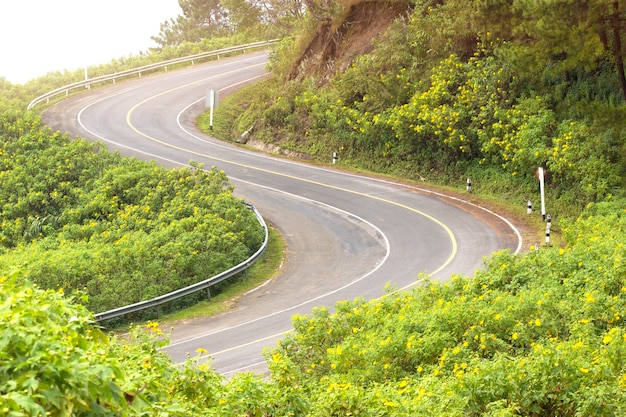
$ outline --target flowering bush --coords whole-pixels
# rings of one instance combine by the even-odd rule
[[[39,118],[29,113],[23,115],[6,112],[2,115],[0,151],[0,198],[1,203],[0,220],[0,268],[7,270],[16,265],[26,265],[30,279],[44,287],[66,291],[87,290],[90,296],[87,305],[92,311],[99,312],[155,297],[206,279],[243,261],[260,247],[264,234],[254,215],[241,200],[234,198],[225,173],[215,168],[206,171],[196,163],[190,168],[167,170],[156,165],[108,153],[102,145],[68,139],[41,126]]]
[[[318,159],[327,160],[330,153],[337,150],[344,164],[424,178],[420,172],[430,172],[433,177],[443,174],[455,177],[472,172],[477,175],[495,170],[530,183],[538,166],[542,166],[550,172],[551,180],[547,185],[571,203],[576,200],[582,203],[601,200],[620,186],[624,168],[619,162],[621,142],[617,134],[602,124],[592,124],[573,111],[569,114],[558,107],[552,94],[528,91],[516,73],[486,47],[482,47],[472,56],[464,60],[453,54],[444,59],[416,80],[416,73],[403,67],[383,71],[367,78],[375,58],[360,58],[344,73],[334,78],[324,87],[305,83],[285,89],[279,80],[266,84],[280,95],[260,117],[263,125],[255,134],[296,151],[306,153]],[[255,119],[255,115],[244,112],[246,118]],[[622,113],[614,109],[615,119]]]
[[[455,277],[450,283],[431,283],[407,293],[394,293],[377,300],[356,300],[337,303],[334,314],[320,307],[309,315],[294,317],[294,332],[268,355],[275,381],[282,388],[297,392],[309,401],[306,409],[313,415],[344,415],[352,413],[407,415],[618,415],[624,413],[626,374],[626,327],[623,320],[626,303],[624,233],[626,229],[626,210],[623,203],[604,203],[591,206],[565,233],[569,243],[565,248],[550,248],[519,255],[502,252],[492,256],[474,278]]]
[[[40,416],[51,415],[86,416],[175,416],[204,415],[205,409],[215,405],[222,389],[222,378],[205,364],[198,364],[192,359],[182,367],[173,364],[167,355],[158,349],[168,343],[157,323],[151,322],[142,327],[133,327],[129,335],[122,338],[109,338],[95,326],[92,314],[60,291],[44,290],[26,280],[23,270],[6,275],[0,275],[0,295],[4,301],[0,305],[0,325],[3,329],[0,339],[0,412],[5,416]]]

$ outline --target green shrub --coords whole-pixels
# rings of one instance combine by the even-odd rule
[[[0,339],[0,412],[4,415],[14,417],[57,415],[80,416],[143,416],[147,415],[168,416],[205,415],[206,409],[216,405],[222,386],[222,378],[205,364],[201,366],[191,359],[182,367],[176,366],[159,348],[168,343],[156,323],[149,323],[143,328],[134,327],[125,338],[108,338],[94,323],[93,316],[72,297],[65,296],[62,290],[43,290],[28,281],[28,274],[20,271],[0,276],[0,325],[3,329]]]
[[[294,332],[268,355],[275,382],[282,388],[295,390],[310,402],[307,409],[338,415],[349,413],[409,415],[618,415],[624,412],[624,386],[626,379],[626,328],[624,321],[626,294],[623,277],[626,272],[624,238],[626,227],[626,209],[623,202],[592,204],[578,220],[567,227],[563,235],[569,243],[566,247],[543,249],[520,255],[503,252],[495,254],[473,278],[456,277],[449,283],[431,283],[406,293],[394,293],[377,300],[356,300],[337,303],[333,313],[321,307],[309,315],[294,317]]]
[[[196,164],[189,168],[165,170],[154,163],[122,158],[117,154],[109,154],[102,144],[95,144],[50,132],[32,112],[23,116],[5,111],[0,128],[2,161],[0,180],[0,198],[2,202],[0,238],[0,268],[5,270],[24,264],[31,280],[46,288],[63,289],[67,292],[86,289],[90,295],[87,305],[93,312],[100,312],[152,298],[201,281],[226,270],[248,258],[261,246],[264,233],[252,211],[241,200],[234,198],[225,173],[215,168],[206,171]]]

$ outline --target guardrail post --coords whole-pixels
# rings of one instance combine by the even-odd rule
[[[207,292],[208,300],[211,300],[211,294],[210,287],[211,286],[207,287]]]

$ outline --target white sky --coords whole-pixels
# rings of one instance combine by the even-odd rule
[[[183,13],[176,0],[0,0],[0,76],[15,84],[20,84],[52,71],[73,70],[89,65],[105,64],[116,58],[138,54],[156,45],[150,38],[159,34],[161,23]]]

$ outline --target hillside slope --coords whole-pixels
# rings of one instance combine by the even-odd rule
[[[367,0],[354,2],[349,6],[344,16],[336,22],[321,22],[309,44],[294,64],[288,78],[291,80],[304,78],[313,75],[322,83],[326,82],[334,73],[345,71],[356,57],[371,52],[374,48],[374,44],[398,16],[409,13],[409,3],[402,1],[376,1]]]

